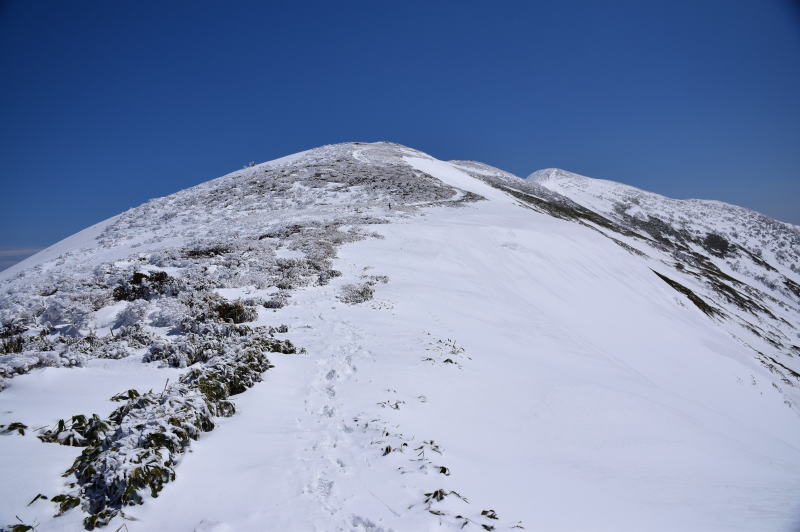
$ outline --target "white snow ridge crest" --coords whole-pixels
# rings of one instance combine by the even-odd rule
[[[527,180],[475,161],[443,161],[391,142],[330,145],[250,167],[137,207],[79,233],[0,273],[0,471],[0,528],[11,530],[87,530],[326,531],[512,530],[707,531],[791,530],[800,524],[800,337],[800,229],[745,209],[717,202],[672,200],[627,186],[549,168]]]

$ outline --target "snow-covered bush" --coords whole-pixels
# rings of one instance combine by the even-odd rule
[[[87,418],[85,415],[74,415],[69,421],[59,420],[54,428],[46,430],[37,437],[44,442],[57,443],[64,445],[82,447],[88,445],[91,441],[95,441],[104,437],[109,430],[109,424],[105,421],[99,418],[95,413]]]
[[[171,329],[179,327],[180,321],[186,314],[188,310],[185,304],[178,298],[161,298],[152,304],[152,310],[149,316],[151,325],[155,327],[167,327]]]
[[[147,315],[149,306],[146,300],[138,299],[131,302],[121,311],[117,314],[114,328],[137,326],[142,323]]]
[[[269,309],[278,309],[283,307],[287,304],[288,296],[285,291],[279,291],[277,294],[263,303],[263,307]]]
[[[374,292],[372,286],[368,283],[363,283],[361,284],[347,284],[343,286],[340,295],[338,296],[341,301],[348,304],[356,304],[365,302],[373,298]]]
[[[214,310],[221,320],[238,324],[255,320],[257,317],[257,313],[255,308],[251,306],[247,306],[238,301],[232,302],[223,301],[215,306]]]
[[[63,500],[84,502],[84,508],[90,515],[83,521],[87,529],[106,524],[123,506],[143,503],[142,491],[156,497],[166,482],[174,480],[177,458],[200,433],[214,429],[213,416],[231,416],[236,410],[229,397],[245,391],[261,379],[261,374],[271,366],[262,349],[256,347],[273,341],[281,345],[286,344],[255,332],[249,337],[250,343],[242,342],[237,346],[227,346],[204,366],[193,368],[176,383],[166,387],[163,392],[150,392],[140,395],[134,391],[128,391],[129,400],[104,420],[96,416],[76,415],[69,421],[60,420],[54,428],[44,432],[40,437],[43,441],[86,447],[66,473],[75,477],[78,487],[74,493],[63,494]]]
[[[129,279],[122,282],[113,290],[114,299],[118,301],[133,301],[141,299],[148,300],[160,295],[175,296],[181,289],[180,283],[162,271],[159,271],[146,274],[139,272],[134,272]]]

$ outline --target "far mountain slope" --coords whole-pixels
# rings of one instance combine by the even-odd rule
[[[800,382],[800,320],[800,227],[774,220],[754,211],[716,201],[696,200],[675,200],[618,183],[588,178],[557,169],[540,170],[525,180],[479,163],[455,162],[477,177],[513,194],[532,208],[562,218],[579,222],[598,231],[632,253],[658,258],[660,263],[655,273],[755,353],[762,364],[779,377],[781,387],[788,387],[790,396]]]

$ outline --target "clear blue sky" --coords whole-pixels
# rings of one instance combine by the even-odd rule
[[[237,169],[250,160],[262,161],[323,144],[354,140],[391,140],[420,149],[442,159],[468,158],[484,161],[524,176],[539,168],[557,166],[591,176],[614,179],[671,196],[721,199],[753,208],[800,225],[800,7],[789,0],[438,2],[165,2],[0,0],[0,177],[2,184],[0,262],[16,249],[44,246],[127,208]]]

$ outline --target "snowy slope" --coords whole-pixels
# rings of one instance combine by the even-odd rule
[[[0,424],[23,421],[30,429],[0,437],[0,524],[38,523],[38,530],[76,530],[88,513],[94,483],[69,487],[75,476],[60,477],[83,449],[39,441],[36,429],[81,412],[107,418],[121,404],[107,399],[130,388],[153,391],[156,402],[193,396],[191,368],[224,367],[244,356],[241,340],[268,347],[286,339],[306,352],[267,354],[274,367],[244,391],[230,395],[237,413],[220,417],[182,452],[160,451],[175,458],[174,480],[110,517],[111,531],[125,523],[128,530],[492,530],[791,530],[800,524],[800,429],[795,378],[768,366],[763,357],[794,361],[787,337],[797,339],[797,301],[779,287],[752,287],[775,319],[740,309],[690,274],[695,258],[677,268],[672,247],[635,229],[597,189],[579,196],[546,180],[528,181],[477,162],[445,162],[399,145],[355,143],[325,147],[250,168],[149,203],[106,222],[97,233],[66,243],[2,277],[0,301],[7,339],[24,338],[21,352],[0,355],[7,386],[0,394]],[[55,517],[51,501],[28,503],[36,494],[75,494],[80,506]],[[212,313],[223,302],[241,301],[247,319],[238,325]],[[655,272],[683,286],[721,312],[711,315]],[[782,335],[777,346],[743,327],[745,322]],[[704,254],[708,261],[731,272],[730,258]],[[101,442],[121,441],[116,424],[101,434]],[[204,342],[212,346],[209,358],[191,346]],[[790,262],[774,268],[789,279],[793,273]],[[156,283],[155,272],[166,272],[169,281]],[[151,276],[134,284],[134,271]]]
[[[531,174],[532,186],[545,189],[571,200],[606,220],[613,230],[633,236],[636,243],[649,242],[650,254],[660,254],[664,263],[673,263],[685,279],[687,274],[695,283],[696,292],[714,307],[723,321],[736,322],[742,330],[733,333],[760,356],[761,360],[787,382],[799,376],[800,336],[798,315],[800,308],[800,227],[774,220],[754,211],[717,201],[697,200],[675,200],[618,183],[590,178],[556,169],[547,169]]]
[[[800,281],[800,227],[773,219],[752,210],[718,201],[706,200],[676,200],[611,181],[590,178],[558,169],[545,169],[531,174],[530,179],[583,205],[605,215],[626,218],[642,219],[648,216],[657,216],[676,226],[698,234],[712,232],[718,233],[746,248],[795,282]]]

